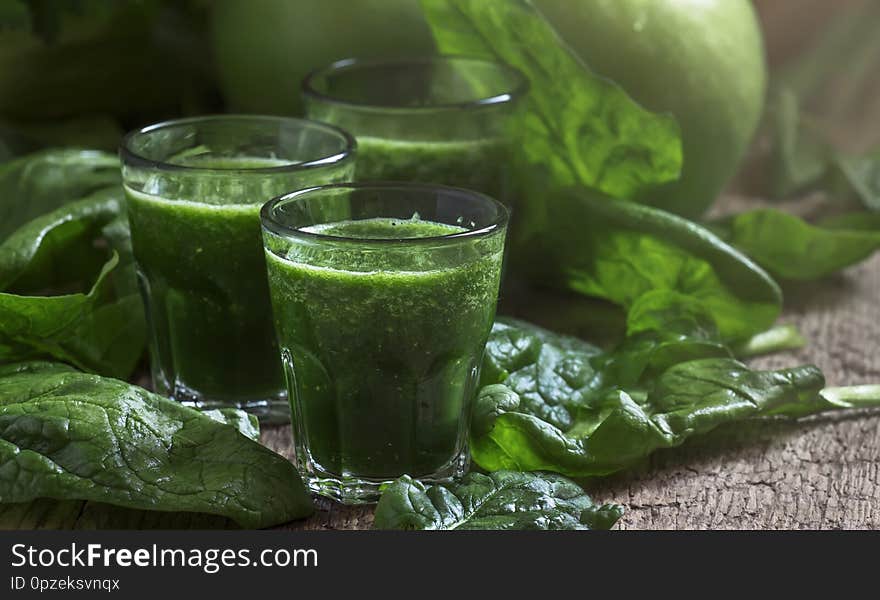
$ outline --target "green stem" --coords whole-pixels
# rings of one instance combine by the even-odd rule
[[[799,349],[805,346],[807,341],[794,325],[779,325],[771,328],[733,346],[732,350],[737,358],[749,358],[787,350]]]
[[[820,396],[835,407],[843,409],[858,408],[880,407],[880,384],[869,384],[865,385],[861,385],[841,387],[828,387],[821,390]]]

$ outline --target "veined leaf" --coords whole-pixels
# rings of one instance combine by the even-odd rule
[[[808,366],[772,371],[756,371],[724,354],[726,349],[697,331],[647,337],[648,331],[641,332],[612,351],[603,353],[579,341],[547,332],[521,322],[507,321],[496,325],[487,346],[488,377],[475,403],[470,438],[472,459],[485,470],[555,471],[571,477],[602,476],[628,467],[658,449],[677,446],[693,435],[705,433],[724,423],[762,416],[798,417],[823,411],[880,405],[877,385],[861,390],[850,388],[822,392],[824,377],[816,367]]]
[[[111,187],[98,192],[87,198],[67,204],[26,224],[0,244],[0,363],[47,356],[68,362],[86,370],[119,377],[128,376],[141,356],[145,342],[145,329],[142,305],[136,291],[133,269],[119,269],[120,255],[129,266],[131,258],[127,235],[106,235],[106,228],[116,221],[124,209],[121,187]],[[115,242],[116,251],[106,248],[106,241]]]
[[[577,484],[553,473],[527,473],[507,471],[500,471],[487,475],[472,472],[455,484],[427,486],[406,476],[399,479],[385,489],[376,510],[374,529],[443,530],[565,530],[608,529],[622,516],[622,508],[616,505],[596,505]]]
[[[52,149],[28,155],[0,165],[0,243],[21,226],[35,218],[52,211],[69,202],[80,199],[98,190],[121,184],[119,162],[115,156],[102,152],[74,149]]]
[[[564,43],[552,27],[528,0],[421,0],[439,49],[445,54],[462,54],[499,60],[520,69],[531,83],[522,133],[522,152],[532,168],[547,172],[555,185],[564,186],[579,184],[597,189],[616,198],[632,198],[649,187],[678,179],[682,158],[679,127],[672,116],[651,113],[637,104],[615,83],[594,74]]]
[[[38,362],[0,366],[0,504],[23,503],[46,498],[65,501],[75,500],[105,503],[129,509],[199,513],[227,517],[248,528],[268,527],[306,516],[312,512],[311,501],[292,463],[242,434],[240,429],[124,382],[76,371],[62,364]]]

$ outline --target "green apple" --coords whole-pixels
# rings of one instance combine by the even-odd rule
[[[766,80],[766,70],[762,37],[751,2],[747,0],[534,0],[535,4],[553,25],[564,40],[594,71],[619,83],[634,99],[650,110],[673,113],[682,128],[684,160],[680,181],[645,195],[641,201],[690,217],[699,216],[712,203],[737,168],[755,131],[763,109]]]

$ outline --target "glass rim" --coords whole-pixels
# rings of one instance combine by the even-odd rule
[[[381,58],[367,59],[352,57],[339,60],[309,72],[301,82],[301,92],[305,97],[321,101],[325,103],[364,111],[403,114],[410,113],[421,114],[468,109],[496,107],[512,103],[525,96],[530,87],[529,79],[518,69],[504,62],[465,55],[449,54],[445,55],[427,56],[409,58]],[[510,90],[502,93],[461,102],[441,103],[419,106],[393,106],[346,100],[319,91],[314,85],[315,80],[323,75],[366,67],[385,66],[415,66],[456,62],[479,63],[491,66],[511,76],[514,82]]]
[[[276,196],[262,206],[260,212],[261,225],[271,233],[287,238],[319,242],[354,244],[361,246],[410,246],[448,244],[487,237],[503,231],[509,222],[510,211],[504,204],[489,195],[469,189],[429,183],[387,181],[367,181],[365,182],[343,182],[310,187]],[[280,204],[295,201],[302,196],[336,189],[363,190],[387,190],[392,189],[416,192],[442,192],[467,197],[485,202],[495,208],[497,216],[487,225],[474,229],[449,234],[410,238],[370,238],[347,236],[338,236],[306,231],[279,222],[272,213]]]
[[[234,173],[263,174],[293,172],[338,164],[355,156],[357,145],[355,138],[347,131],[331,124],[304,118],[249,114],[212,114],[206,115],[165,120],[130,131],[124,135],[120,143],[119,152],[123,165],[132,165],[138,167],[149,167],[157,170],[196,173]],[[312,127],[340,137],[344,146],[341,151],[306,161],[267,167],[209,167],[182,165],[148,158],[139,154],[130,148],[130,144],[135,138],[175,127],[221,121],[238,122],[272,123]]]

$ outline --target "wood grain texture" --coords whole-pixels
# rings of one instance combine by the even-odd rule
[[[657,452],[643,465],[609,478],[584,482],[586,488],[598,501],[622,503],[627,511],[617,527],[624,529],[759,529],[880,528],[880,411],[862,411],[846,415],[822,416],[799,421],[756,421],[726,426],[676,449]],[[880,382],[880,255],[829,280],[786,290],[786,308],[782,321],[796,324],[811,342],[807,348],[751,361],[753,365],[769,369],[813,361],[825,371],[830,386]],[[321,499],[318,512],[310,519],[287,526],[296,529],[363,529],[372,525],[371,507],[343,507]],[[291,456],[289,427],[277,427],[264,431],[263,443],[287,456]]]

